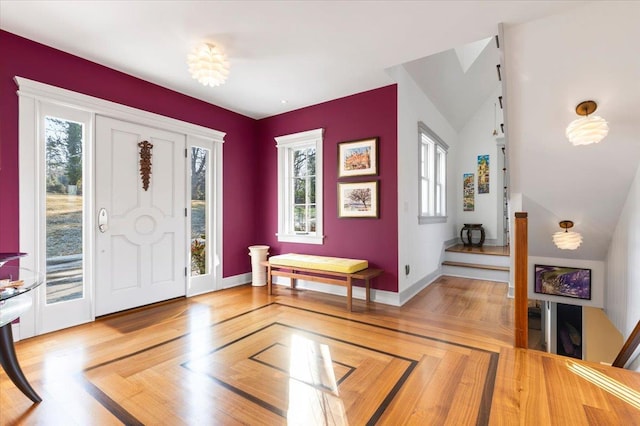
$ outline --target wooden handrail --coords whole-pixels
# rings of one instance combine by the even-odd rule
[[[640,344],[640,319],[624,344],[616,358],[612,364],[615,367],[624,368],[624,367]]]
[[[515,265],[514,269],[515,291],[515,347],[520,348],[528,348],[528,284],[527,280],[528,270],[528,221],[526,212],[517,212],[515,215]]]

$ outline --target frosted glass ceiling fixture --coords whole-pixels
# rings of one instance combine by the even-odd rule
[[[560,231],[553,234],[552,238],[554,243],[559,249],[568,250],[574,250],[578,248],[582,242],[582,237],[579,233],[567,230],[574,226],[573,222],[569,220],[564,220],[559,222],[559,226],[564,229],[564,231]]]
[[[224,84],[229,73],[229,64],[225,54],[218,46],[208,43],[201,43],[193,49],[187,58],[188,65],[191,76],[205,86],[215,87]]]
[[[576,108],[576,113],[582,117],[571,122],[566,129],[566,136],[573,145],[586,145],[599,142],[607,136],[609,129],[607,122],[602,118],[598,116],[590,116],[597,108],[596,102],[590,100],[579,103]]]

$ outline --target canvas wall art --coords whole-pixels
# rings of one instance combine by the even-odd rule
[[[534,293],[562,296],[590,300],[591,298],[591,270],[587,269],[570,267],[539,265],[535,265],[535,272]]]
[[[478,177],[478,193],[481,194],[490,192],[489,187],[489,176],[490,170],[489,159],[489,155],[480,155],[477,157]]]
[[[463,211],[474,211],[475,207],[475,202],[474,198],[475,194],[475,190],[474,186],[475,177],[473,173],[464,173],[463,176]]]

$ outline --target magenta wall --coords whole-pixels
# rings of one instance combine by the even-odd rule
[[[397,90],[395,85],[374,90],[257,121],[52,48],[34,42],[0,30],[0,252],[19,250],[18,175],[18,99],[14,77],[19,76],[225,132],[224,155],[224,182],[223,277],[233,276],[251,271],[247,247],[254,244],[269,244],[272,253],[297,252],[369,259],[371,265],[385,269],[385,274],[374,283],[376,288],[393,291],[398,289],[397,268]],[[275,237],[277,226],[277,161],[274,137],[321,127],[325,129],[324,148],[324,223],[326,239],[323,245],[278,244]],[[337,219],[337,142],[373,137],[380,137],[379,153],[380,219]]]
[[[264,119],[258,122],[258,132],[259,178],[256,188],[261,213],[256,215],[258,235],[257,244],[266,244],[271,247],[270,254],[296,252],[301,253],[367,259],[370,265],[384,269],[385,273],[373,283],[375,288],[398,292],[398,265],[397,162],[397,85],[392,85]],[[324,128],[323,162],[324,222],[325,241],[323,245],[279,243],[275,235],[277,231],[277,155],[274,137],[310,130]],[[379,219],[340,219],[337,215],[337,144],[341,142],[379,136]]]
[[[256,138],[256,121],[252,119],[175,92],[103,66],[0,30],[0,252],[19,250],[18,177],[18,100],[14,76],[19,76],[170,117],[227,133],[224,145],[224,187],[223,276],[231,276],[251,271],[247,247],[256,242],[255,197],[246,195],[258,179],[256,172],[257,158],[254,149]]]

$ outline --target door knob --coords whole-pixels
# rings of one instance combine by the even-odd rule
[[[101,208],[98,215],[98,227],[101,233],[105,233],[108,229],[108,215],[106,209],[102,208]]]

